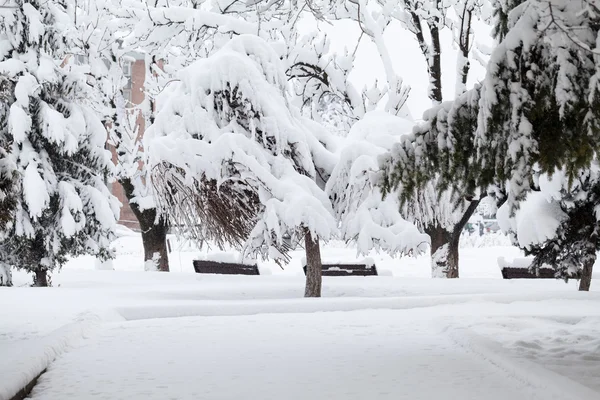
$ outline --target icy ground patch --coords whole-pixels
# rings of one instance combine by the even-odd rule
[[[34,399],[276,399],[432,399],[436,398],[593,400],[600,398],[600,292],[577,293],[575,283],[547,280],[503,281],[495,259],[521,257],[521,253],[512,247],[470,248],[461,249],[461,280],[427,280],[430,273],[427,257],[399,260],[376,254],[371,255],[384,277],[325,277],[322,299],[302,299],[304,280],[298,251],[285,271],[270,263],[259,263],[262,276],[214,276],[193,274],[191,259],[211,255],[172,240],[171,273],[143,272],[140,237],[132,234],[116,242],[118,256],[113,264],[116,271],[96,270],[93,258],[74,259],[59,273],[53,275],[53,288],[27,288],[30,277],[15,273],[16,288],[0,288],[0,305],[15,305],[0,308],[0,400],[7,400],[26,382],[46,369],[32,394]],[[356,261],[355,250],[335,242],[322,250],[326,261]]]

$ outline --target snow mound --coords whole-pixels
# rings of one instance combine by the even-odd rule
[[[531,192],[521,204],[520,208],[516,211],[514,216],[509,216],[509,203],[505,204],[498,209],[497,216],[498,223],[501,229],[505,232],[512,232],[516,233],[517,240],[520,247],[529,248],[534,245],[540,244],[554,237],[561,222],[566,216],[556,201],[549,200],[545,194],[538,192]]]

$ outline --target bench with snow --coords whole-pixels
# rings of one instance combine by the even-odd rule
[[[378,276],[378,273],[375,264],[345,264],[339,263],[331,264],[327,264],[323,263],[322,266],[322,275],[325,276]],[[306,275],[306,265],[302,267]]]
[[[256,264],[252,265],[228,262],[224,262],[205,260],[194,260],[193,263],[194,269],[196,273],[207,274],[248,275],[260,275],[259,270]]]
[[[537,272],[529,269],[533,258],[516,258],[511,262],[507,262],[503,257],[499,257],[497,261],[502,275],[503,279],[555,279],[555,271],[550,266],[539,268]]]

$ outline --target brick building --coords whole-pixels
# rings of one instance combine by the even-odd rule
[[[145,97],[143,88],[145,77],[145,59],[144,54],[138,53],[130,53],[123,65],[123,70],[125,75],[128,79],[128,83],[124,90],[124,96],[129,105],[138,105],[142,103]],[[122,204],[120,215],[118,223],[133,229],[138,230],[139,224],[134,214],[129,205],[122,186],[117,182],[113,182],[110,188],[112,194],[117,197]],[[139,135],[142,136],[145,128],[145,121],[140,114],[137,122],[139,126]],[[114,148],[110,148],[113,154],[113,160],[116,164],[117,158]]]

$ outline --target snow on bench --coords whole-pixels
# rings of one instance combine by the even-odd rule
[[[545,265],[537,271],[531,271],[529,268],[533,260],[533,257],[525,258],[516,258],[511,262],[506,261],[504,257],[498,257],[497,262],[502,274],[503,279],[555,279],[555,270],[550,266]]]
[[[369,259],[363,260],[365,261],[354,263],[345,263],[341,262],[327,263],[322,263],[322,276],[378,276],[378,272],[373,260]],[[305,275],[306,273],[306,262],[303,258],[302,262]]]
[[[210,274],[244,275],[260,275],[260,274],[257,264],[247,260],[241,260],[236,254],[228,253],[214,253],[193,261],[195,273]]]

